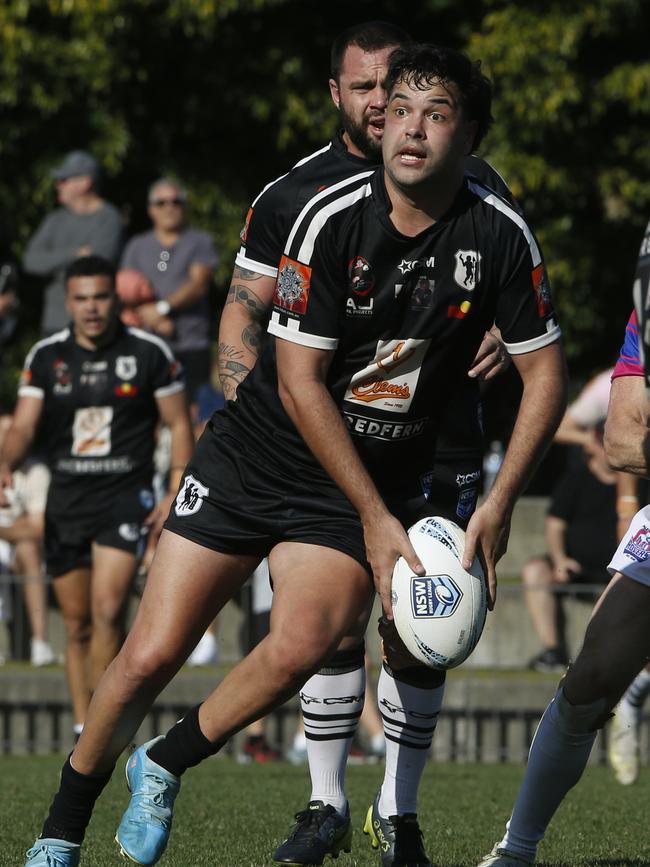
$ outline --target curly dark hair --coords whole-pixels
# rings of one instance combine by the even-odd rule
[[[458,90],[461,108],[466,118],[477,123],[477,131],[473,145],[474,149],[479,147],[494,120],[491,113],[492,89],[490,79],[481,72],[481,62],[471,60],[468,56],[457,50],[439,45],[414,43],[397,48],[391,55],[386,83],[389,98],[397,83],[404,82],[412,87],[424,90],[436,83],[446,84],[453,83]]]

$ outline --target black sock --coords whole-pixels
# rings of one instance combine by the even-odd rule
[[[200,729],[198,716],[200,704],[187,711],[186,715],[168,731],[165,737],[150,747],[147,752],[148,756],[159,765],[174,775],[180,777],[187,768],[197,765],[204,759],[218,752],[225,742],[214,744],[208,740]]]
[[[95,802],[112,775],[112,771],[101,775],[82,775],[73,768],[68,757],[62,769],[59,789],[52,803],[41,834],[42,838],[62,839],[74,843],[81,844],[91,817]]]

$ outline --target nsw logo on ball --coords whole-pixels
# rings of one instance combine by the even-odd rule
[[[415,576],[411,579],[411,605],[414,618],[430,618],[451,617],[455,611],[464,594],[453,579],[448,575],[436,575],[419,577]]]

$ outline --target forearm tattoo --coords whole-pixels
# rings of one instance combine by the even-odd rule
[[[242,284],[233,282],[230,287],[225,304],[236,303],[240,304],[245,307],[249,316],[255,321],[261,321],[264,317],[266,313],[266,306],[256,294],[248,287]]]
[[[236,396],[236,391],[238,386],[246,377],[250,373],[251,367],[239,361],[243,356],[243,352],[235,346],[219,342],[218,349],[218,368],[220,381],[224,396],[228,400],[234,400]]]

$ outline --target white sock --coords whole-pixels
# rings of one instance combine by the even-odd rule
[[[639,726],[643,705],[650,691],[650,673],[644,668],[631,683],[621,701],[619,709],[619,713],[629,719],[632,725]]]
[[[75,723],[73,727],[73,731],[75,735],[80,735],[83,729],[84,725],[83,723]]]
[[[441,707],[444,691],[444,684],[431,690],[415,687],[396,680],[382,667],[378,683],[378,704],[383,721],[386,744],[385,773],[378,806],[380,815],[385,817],[417,812],[417,793]]]
[[[535,859],[537,848],[553,815],[568,792],[579,780],[587,763],[597,732],[586,730],[579,717],[594,718],[593,706],[576,706],[571,709],[560,690],[547,708],[541,720],[532,743],[524,779],[516,800],[512,815],[506,826],[506,835],[497,846],[531,861]],[[571,711],[571,717],[565,712],[568,707]]]
[[[347,815],[347,799],[344,791],[345,771],[352,738],[356,731],[363,707],[365,695],[365,668],[362,661],[360,667],[348,672],[317,673],[303,686],[300,695],[307,746],[307,753],[312,784],[311,801],[319,800],[326,804],[330,804],[342,815]]]

